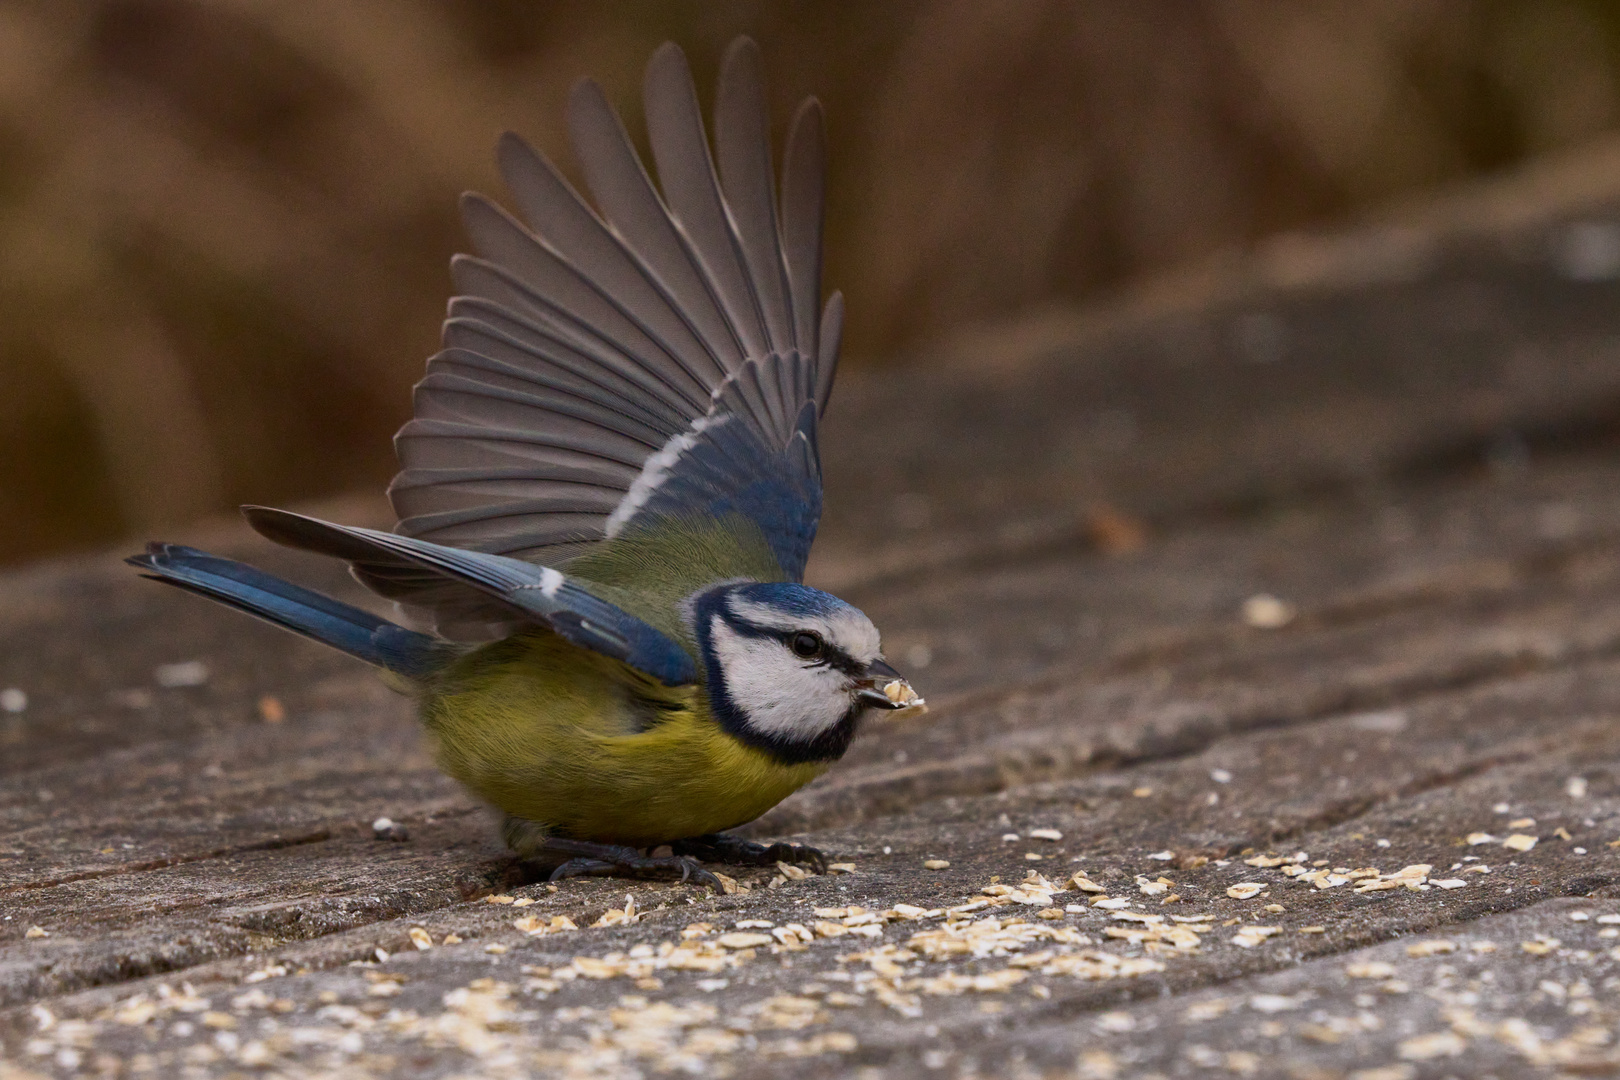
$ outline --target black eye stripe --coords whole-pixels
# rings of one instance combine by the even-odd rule
[[[845,674],[857,677],[862,671],[862,666],[846,652],[838,647],[829,644],[826,648],[825,663]]]

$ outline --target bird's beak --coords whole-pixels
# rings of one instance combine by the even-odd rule
[[[913,689],[905,678],[880,658],[868,666],[865,676],[856,683],[857,699],[864,704],[888,710],[897,710],[922,706],[926,703]]]

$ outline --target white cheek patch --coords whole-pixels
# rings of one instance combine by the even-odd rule
[[[750,727],[761,733],[794,741],[809,741],[836,725],[853,703],[843,674],[829,667],[807,665],[776,639],[745,637],[737,633],[717,615],[710,618],[710,645],[721,669],[731,701]]]
[[[881,641],[877,629],[865,615],[853,608],[837,612],[829,617],[796,615],[732,595],[725,600],[735,618],[744,623],[764,629],[784,631],[812,630],[826,641],[842,649],[859,664],[868,665],[881,655]]]

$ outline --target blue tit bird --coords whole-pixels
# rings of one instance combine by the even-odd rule
[[[724,55],[714,111],[713,157],[685,55],[669,43],[651,57],[643,92],[656,187],[599,86],[581,81],[568,99],[568,131],[595,206],[583,199],[548,160],[511,133],[499,140],[498,165],[524,222],[477,194],[463,196],[462,212],[477,255],[458,255],[442,346],[414,391],[414,415],[394,440],[402,468],[388,490],[399,521],[393,532],[346,526],[267,507],[244,507],[250,525],[274,542],[347,560],[358,581],[401,606],[421,629],[410,629],[236,562],[158,542],[128,561],[150,577],[237,608],[373,664],[415,697],[441,768],[504,815],[503,837],[518,855],[555,864],[553,878],[585,874],[692,877],[717,884],[697,861],[821,863],[814,849],[751,843],[725,833],[761,815],[842,757],[867,711],[922,705],[909,683],[884,661],[878,630],[859,609],[801,582],[823,503],[817,429],[829,398],[840,345],[842,297],[820,304],[825,146],[820,103],[805,100],[791,124],[777,193],[758,47],[741,38]]]

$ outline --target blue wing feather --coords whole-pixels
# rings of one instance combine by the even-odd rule
[[[761,386],[747,389],[742,378],[730,383],[717,401],[708,423],[696,433],[620,531],[649,527],[660,517],[744,515],[761,529],[785,575],[801,581],[822,510],[822,486],[816,437],[818,405],[808,391],[807,377],[813,373],[796,353],[788,357],[774,356],[746,365],[758,378]],[[768,409],[772,396],[797,407],[792,426],[769,424],[770,416],[754,415],[752,408]]]
[[[482,595],[489,621],[524,621],[546,626],[572,643],[624,662],[670,686],[696,682],[697,672],[692,655],[664,633],[592,593],[557,570],[504,556],[454,548],[380,531],[340,525],[267,507],[246,507],[244,512],[255,529],[280,543],[347,559],[363,583],[372,574],[383,580],[424,572],[440,587],[458,587]],[[462,605],[476,608],[477,601],[462,597]]]

